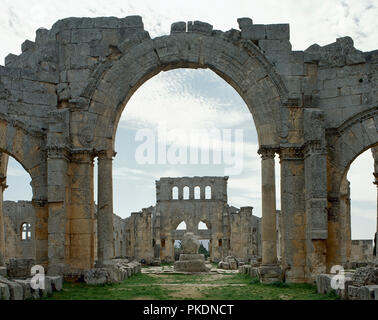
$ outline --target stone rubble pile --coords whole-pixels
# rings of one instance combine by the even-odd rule
[[[134,261],[129,262],[129,260],[125,259],[112,259],[111,261],[105,262],[101,268],[96,268],[88,270],[84,274],[84,279],[85,283],[97,285],[98,284],[114,283],[118,283],[132,276],[133,275],[141,272],[141,263]]]
[[[343,275],[344,275],[344,289],[336,289],[332,288],[332,280],[335,274],[323,274],[317,275],[316,280],[317,289],[318,293],[326,294],[334,291],[341,299],[350,300],[378,300],[378,265],[374,266],[361,267],[354,271],[345,271]]]
[[[244,263],[238,260],[236,257],[232,256],[227,256],[224,260],[219,262],[218,264],[218,268],[222,269],[231,270],[238,270],[239,266],[243,265]]]
[[[52,295],[54,291],[61,291],[63,284],[63,280],[62,276],[44,276],[45,282],[44,289],[33,289],[31,285],[31,278],[23,279],[9,279],[3,276],[0,276],[0,300],[20,300],[37,299],[50,296]]]

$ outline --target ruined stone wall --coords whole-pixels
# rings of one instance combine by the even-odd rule
[[[34,259],[36,258],[35,237],[35,212],[32,203],[29,201],[20,201],[16,202],[10,201],[3,201],[3,208],[5,224],[5,238],[6,236],[5,256],[6,260],[13,258],[21,258]],[[28,223],[32,226],[31,239],[29,240],[21,240],[21,228],[23,223]]]
[[[154,207],[150,207],[142,210],[143,211],[131,213],[131,216],[125,219],[125,242],[126,257],[135,259],[138,261],[145,260],[146,263],[151,263],[154,257],[153,244],[152,220],[152,216],[154,211]]]
[[[36,259],[36,217],[35,209],[31,201],[20,201],[16,202],[12,201],[3,201],[3,209],[5,221],[6,251],[6,260],[14,258]],[[115,256],[126,256],[126,224],[125,220],[115,214],[113,215],[114,223],[114,232],[113,236],[114,240]],[[31,239],[26,241],[21,239],[21,227],[23,223],[31,223]],[[97,248],[97,221],[95,221],[94,237]],[[97,257],[97,250],[95,250],[96,259]]]
[[[352,240],[351,243],[351,251],[350,262],[372,262],[373,260],[373,241],[371,240]]]
[[[247,262],[253,257],[257,258],[262,249],[258,250],[261,245],[261,232],[260,219],[257,217],[252,215],[252,207],[243,207],[236,213],[230,213],[230,255],[231,255],[243,261]]]

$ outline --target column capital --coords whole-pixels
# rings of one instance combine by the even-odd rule
[[[303,160],[304,152],[303,147],[293,146],[289,147],[286,147],[280,148],[279,153],[280,160]]]
[[[107,159],[112,160],[114,156],[115,157],[117,153],[113,150],[96,150],[96,156],[100,159]]]
[[[92,149],[75,149],[71,151],[71,158],[72,162],[81,163],[93,163],[94,153]]]
[[[71,154],[69,149],[65,147],[51,146],[50,146],[46,148],[48,159],[64,159],[68,161],[70,161],[71,157]]]
[[[258,154],[260,154],[262,160],[269,159],[274,159],[275,155],[275,154],[278,150],[278,148],[276,147],[261,146],[258,150]]]
[[[374,178],[375,176],[375,181],[373,181],[373,184],[377,185],[378,188],[378,172],[373,172]]]
[[[0,176],[0,187],[2,188],[3,192],[8,186],[6,183],[6,176]]]

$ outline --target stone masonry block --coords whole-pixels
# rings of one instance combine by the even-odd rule
[[[188,24],[188,32],[196,32],[200,33],[211,34],[213,27],[211,24],[199,21],[193,21],[195,22],[189,21]]]
[[[171,25],[171,34],[174,33],[182,32],[186,32],[186,23],[181,21],[180,22],[176,22]]]
[[[29,40],[27,40],[23,42],[21,48],[22,52],[24,52],[28,50],[33,49],[35,47],[35,43]]]
[[[274,40],[289,40],[290,38],[289,24],[269,24],[271,25],[266,25],[266,31],[267,39]]]
[[[253,40],[261,40],[266,39],[266,26],[261,24],[254,24],[256,25],[251,25],[243,27],[241,31],[241,37],[242,39]]]
[[[252,19],[248,17],[244,17],[242,18],[238,18],[237,20],[239,27],[241,30],[246,27],[251,26],[253,23]]]

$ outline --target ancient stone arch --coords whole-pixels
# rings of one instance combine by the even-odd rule
[[[10,54],[5,58],[5,66],[0,66],[0,151],[14,156],[32,176],[33,198],[41,205],[37,213],[43,223],[39,224],[41,245],[40,256],[48,258],[48,273],[79,273],[94,266],[95,253],[94,232],[93,160],[98,160],[97,267],[114,256],[112,178],[112,159],[115,155],[114,138],[120,116],[132,94],[147,80],[162,71],[178,68],[209,68],[230,84],[244,100],[252,114],[258,135],[262,177],[262,281],[275,281],[283,268],[287,281],[302,282],[312,281],[317,273],[325,272],[338,245],[329,240],[333,233],[330,222],[337,214],[337,201],[344,172],[353,158],[365,149],[377,145],[375,111],[377,107],[378,51],[362,52],[356,49],[350,37],[344,37],[322,47],[315,44],[303,51],[292,51],[288,24],[254,24],[250,18],[238,18],[239,30],[219,31],[207,23],[196,21],[172,23],[170,34],[151,39],[138,15],[122,18],[68,18],[56,22],[50,30],[37,29],[35,41],[24,41],[21,55]],[[274,157],[277,153],[280,157],[281,177],[281,262],[276,259],[276,198]],[[0,232],[0,250],[4,242]],[[140,218],[149,218],[142,212]]]
[[[378,113],[378,108],[374,107],[358,114],[348,119],[338,128],[333,133],[329,140],[328,163],[328,172],[329,170],[328,183],[329,192],[328,195],[328,214],[327,265],[329,268],[334,265],[342,265],[346,263],[349,257],[346,253],[347,249],[350,245],[350,235],[346,238],[344,232],[340,233],[340,230],[346,230],[350,213],[346,211],[348,207],[344,207],[343,199],[343,195],[348,193],[349,183],[346,178],[351,163],[362,153],[368,149],[373,148],[378,144],[378,121],[377,117]]]

